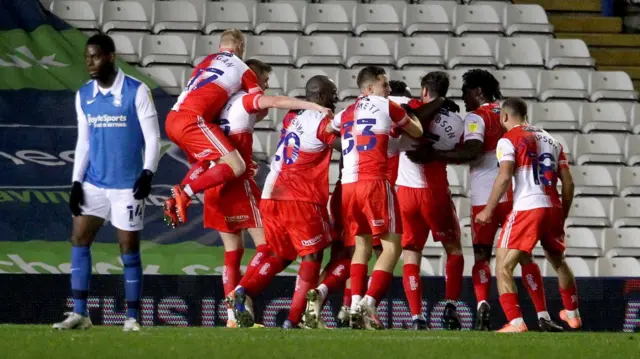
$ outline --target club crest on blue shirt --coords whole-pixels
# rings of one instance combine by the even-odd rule
[[[116,107],[121,107],[122,105],[122,95],[114,95],[113,105]]]

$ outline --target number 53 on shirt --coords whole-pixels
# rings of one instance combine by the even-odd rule
[[[343,139],[348,142],[346,148],[343,149],[343,155],[347,155],[355,148],[360,152],[370,151],[377,145],[377,140],[372,129],[376,122],[376,118],[366,118],[364,119],[359,119],[355,121],[355,125],[364,125],[360,134],[353,135],[354,121],[350,121],[342,123],[343,135]]]

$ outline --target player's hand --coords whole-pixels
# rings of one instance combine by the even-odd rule
[[[458,104],[451,100],[447,98],[445,98],[443,103],[441,106],[441,108],[447,109],[448,111],[453,112],[455,113],[460,112],[460,108]]]
[[[332,118],[334,117],[333,111],[329,108],[321,106],[320,106],[318,111],[322,113],[327,117]]]
[[[407,156],[412,162],[420,164],[424,164],[432,162],[434,159],[435,151],[432,146],[432,143],[426,143],[428,144],[423,144],[413,150],[405,152]]]
[[[401,104],[400,106],[402,107],[409,116],[414,115],[415,117],[415,110],[408,104]]]
[[[69,206],[73,216],[79,216],[82,214],[81,211],[80,206],[84,204],[84,194],[82,186],[82,183],[77,181],[73,181],[69,196]]]
[[[475,223],[481,224],[483,225],[487,224],[491,222],[492,213],[485,208],[481,212],[476,215],[475,219]]]
[[[153,175],[152,171],[144,169],[136,181],[133,188],[134,196],[135,200],[140,200],[144,199],[148,197],[151,191],[151,186]]]

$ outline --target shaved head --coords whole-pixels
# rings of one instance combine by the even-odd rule
[[[512,116],[520,119],[525,120],[527,116],[527,104],[522,98],[507,98],[502,105],[502,110],[509,113]]]
[[[324,75],[316,75],[308,80],[305,87],[305,96],[307,100],[329,108],[334,109],[337,102],[337,87],[331,79]]]

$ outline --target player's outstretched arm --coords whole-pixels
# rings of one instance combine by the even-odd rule
[[[472,162],[479,158],[482,153],[483,142],[479,140],[468,140],[464,142],[462,148],[457,150],[444,152],[440,151],[436,152],[435,159],[451,163],[462,164]]]
[[[409,120],[402,128],[405,133],[414,138],[418,138],[422,136],[423,134],[423,128],[421,123],[415,115],[411,114],[407,114]]]
[[[446,98],[440,97],[432,101],[424,104],[419,107],[413,111],[418,120],[423,121],[427,121],[437,112],[444,102]]]
[[[571,208],[574,196],[574,183],[570,169],[568,167],[564,168],[560,168],[559,173],[559,178],[562,184],[562,204],[564,215],[564,219],[568,218],[569,213]]]
[[[286,96],[271,96],[263,95],[258,98],[258,108],[262,109],[273,108],[292,110],[308,110],[317,111],[321,112],[326,115],[332,115],[332,111],[328,108],[314,103]]]
[[[506,193],[512,181],[514,171],[515,163],[513,160],[505,160],[500,162],[499,172],[494,182],[491,193],[486,206],[476,217],[475,221],[476,223],[485,224],[490,222],[494,211],[500,200]]]

